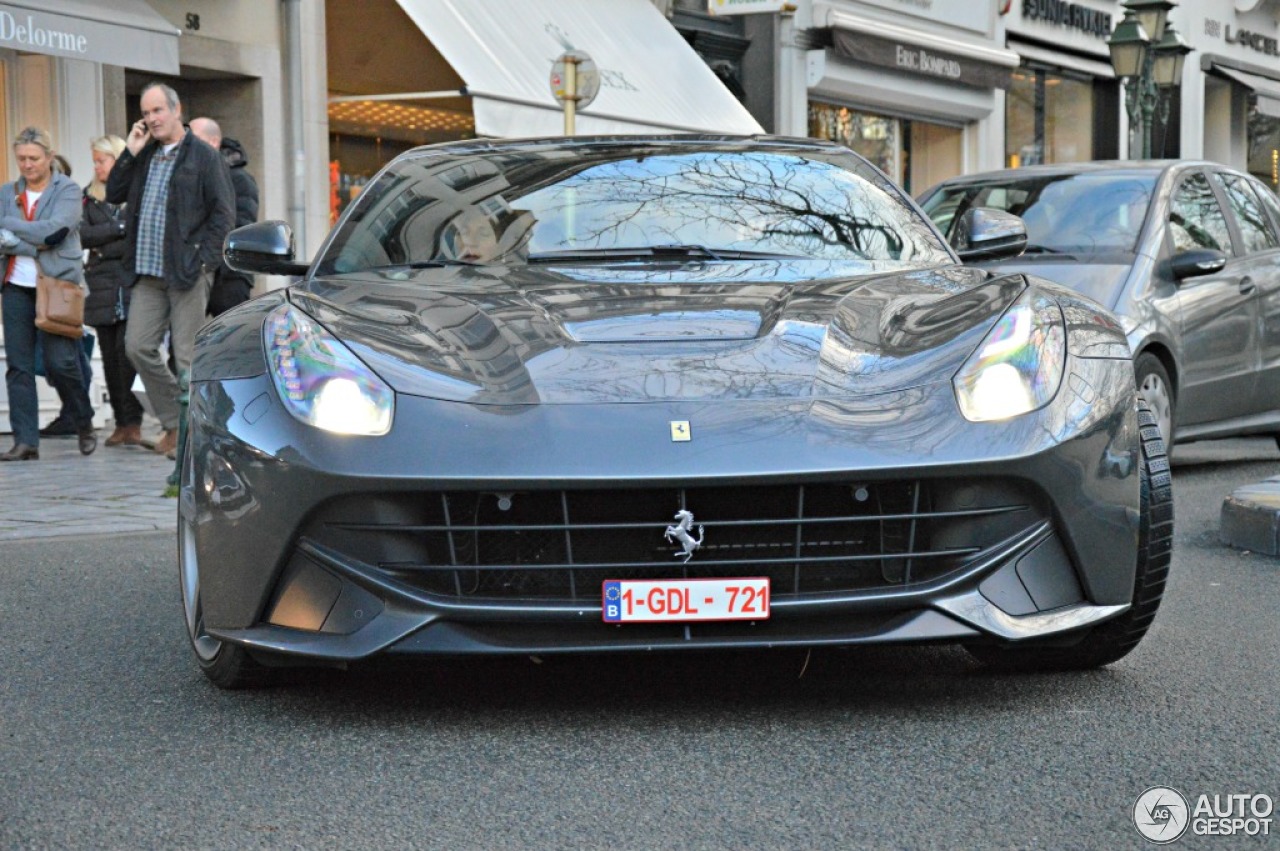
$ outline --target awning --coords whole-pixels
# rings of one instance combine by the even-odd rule
[[[1025,60],[1066,69],[1102,79],[1115,79],[1115,71],[1107,59],[1086,57],[1073,53],[1054,51],[1009,37],[1008,46]]]
[[[1229,78],[1252,90],[1257,98],[1257,108],[1259,113],[1271,117],[1280,117],[1280,81],[1256,75],[1215,64],[1213,71]]]
[[[11,0],[0,4],[0,47],[21,51],[84,60],[165,74],[176,75],[180,72],[178,40],[180,32],[142,0],[111,0],[110,4],[91,0]]]
[[[421,31],[464,81],[466,94],[471,95],[477,133],[488,136],[508,137],[562,135],[563,111],[552,95],[549,81],[554,61],[569,48],[587,52],[600,70],[600,90],[592,105],[577,111],[576,128],[579,134],[639,134],[697,132],[724,134],[761,134],[762,128],[649,0],[396,0]]]
[[[858,62],[887,68],[893,71],[938,81],[979,88],[1010,88],[1011,70],[1021,64],[1020,56],[1011,51],[863,16],[817,3],[813,12],[814,26],[830,28],[836,54]]]

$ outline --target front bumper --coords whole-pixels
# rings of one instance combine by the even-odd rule
[[[274,653],[338,662],[380,653],[534,653],[924,641],[1019,640],[1075,631],[1125,611],[1132,597],[1138,521],[1138,444],[1130,361],[1070,357],[1063,389],[1047,408],[1006,423],[972,424],[960,418],[946,382],[858,400],[483,407],[400,396],[394,430],[383,438],[343,438],[301,425],[282,410],[266,377],[200,382],[192,388],[190,455],[182,476],[181,531],[195,540],[206,626],[212,636]],[[341,501],[384,498],[410,505],[422,493],[560,489],[569,492],[617,487],[742,488],[909,480],[916,481],[1015,481],[1037,507],[1026,524],[1008,529],[941,573],[898,587],[817,588],[774,597],[771,620],[752,623],[605,625],[589,588],[571,600],[512,597],[471,599],[428,591],[387,572],[385,552],[363,553],[311,534],[326,510]],[[694,440],[672,443],[670,422],[689,421]],[[747,561],[738,575],[756,575]]]

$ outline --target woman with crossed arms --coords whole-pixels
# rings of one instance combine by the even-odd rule
[[[20,179],[0,186],[0,270],[4,270],[0,298],[7,363],[6,377],[10,423],[15,442],[13,447],[0,455],[0,461],[39,460],[38,402],[35,377],[35,351],[38,339],[43,341],[43,357],[47,372],[62,399],[70,406],[81,453],[87,455],[96,450],[97,440],[92,421],[93,411],[78,363],[80,340],[48,333],[39,335],[35,326],[37,272],[83,284],[82,250],[78,232],[82,211],[81,191],[73,181],[53,169],[55,154],[48,132],[28,126],[13,141]]]

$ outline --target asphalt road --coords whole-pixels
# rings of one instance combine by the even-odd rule
[[[181,625],[171,537],[159,534],[5,543],[0,552],[0,848],[1003,848],[1143,848],[1130,816],[1137,795],[1152,785],[1169,785],[1189,795],[1262,792],[1280,800],[1277,697],[1280,693],[1280,560],[1226,549],[1216,541],[1217,511],[1230,489],[1280,472],[1280,453],[1270,441],[1254,440],[1180,448],[1175,467],[1177,530],[1173,577],[1154,629],[1131,656],[1106,670],[1072,675],[996,676],[951,648],[891,648],[762,654],[397,665],[305,676],[290,686],[249,693],[222,693],[205,682],[190,659]],[[1174,847],[1239,848],[1242,838],[1186,836]],[[1247,845],[1280,848],[1273,835]]]

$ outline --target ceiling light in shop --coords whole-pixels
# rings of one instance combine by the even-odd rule
[[[458,135],[474,133],[474,118],[470,113],[428,108],[398,102],[376,101],[347,101],[329,104],[328,111],[331,129],[340,128],[342,132],[393,137],[399,135],[413,136],[426,133],[441,133]]]

